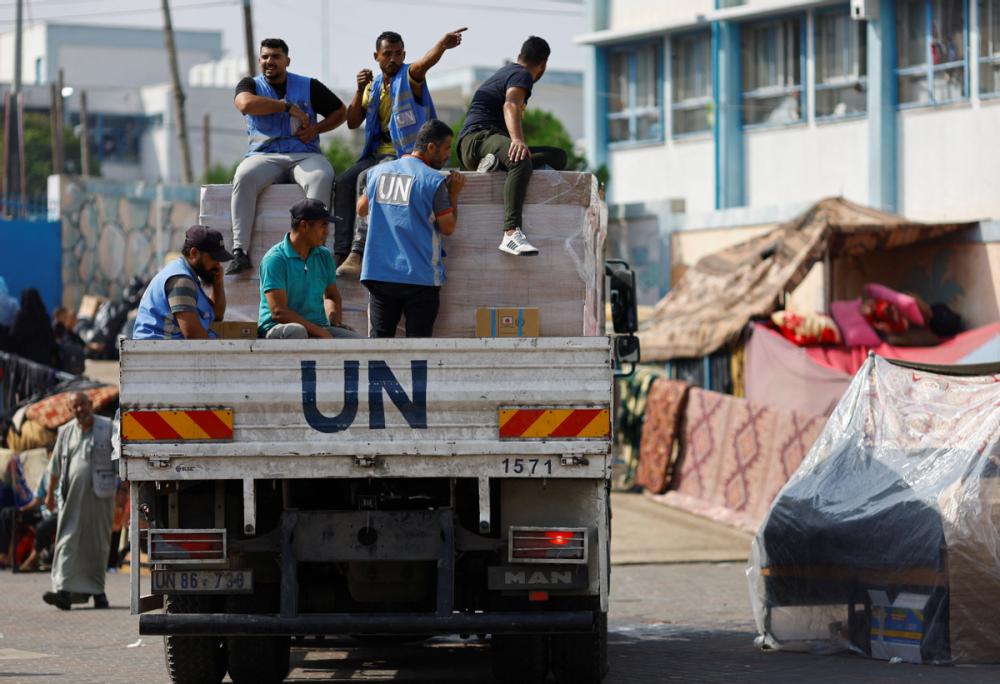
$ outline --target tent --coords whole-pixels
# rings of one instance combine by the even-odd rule
[[[684,273],[676,286],[659,302],[639,333],[644,361],[664,361],[676,358],[703,357],[735,340],[749,320],[768,315],[780,308],[784,294],[794,290],[818,261],[911,245],[977,225],[973,223],[928,224],[910,221],[898,216],[858,205],[840,198],[822,200],[797,218],[761,236],[703,258]]]

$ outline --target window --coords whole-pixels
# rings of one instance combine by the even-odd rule
[[[660,82],[660,52],[658,43],[649,43],[632,48],[610,52],[608,60],[608,142],[640,142],[662,139],[662,124]]]
[[[672,135],[677,136],[706,132],[712,129],[712,51],[710,34],[706,32],[694,35],[672,39],[672,80]]]
[[[743,90],[744,124],[749,125],[776,125],[796,123],[801,119],[803,89],[802,85],[803,59],[801,21],[798,17],[765,23],[745,25],[742,30]]]
[[[834,12],[817,13],[815,21],[816,40],[815,44],[816,84],[816,118],[834,118],[862,114],[866,112],[866,22],[851,19],[847,10]]]
[[[1000,0],[980,0],[979,6],[980,60],[980,94],[1000,94]]]
[[[35,85],[42,85],[42,58],[36,58],[35,63]]]
[[[897,4],[897,60],[898,100],[900,105],[948,103],[966,98],[966,20],[964,0],[907,0]]]

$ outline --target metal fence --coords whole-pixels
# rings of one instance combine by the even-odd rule
[[[20,196],[12,193],[0,193],[0,218],[14,219],[39,220],[48,220],[48,204],[47,195],[43,194],[35,195],[27,195],[23,204]]]

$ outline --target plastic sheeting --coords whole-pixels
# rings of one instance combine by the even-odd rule
[[[808,456],[776,498],[753,543],[748,578],[757,627],[767,648],[820,653],[848,650],[876,658],[921,662],[966,664],[1000,663],[1000,375],[958,377],[898,366],[872,355],[855,377]]]

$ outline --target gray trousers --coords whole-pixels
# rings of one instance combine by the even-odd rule
[[[331,164],[322,154],[312,153],[290,154],[259,154],[246,157],[236,170],[233,185],[231,212],[233,223],[233,248],[241,249],[248,253],[258,194],[270,185],[277,183],[294,183],[302,187],[308,198],[321,200],[327,207],[331,207],[332,188],[335,175]]]
[[[287,324],[277,324],[265,332],[265,338],[270,339],[306,339],[309,337],[305,327],[297,323],[291,323]],[[356,332],[332,326],[323,326],[325,330],[331,334],[334,338],[364,338],[366,336]]]

